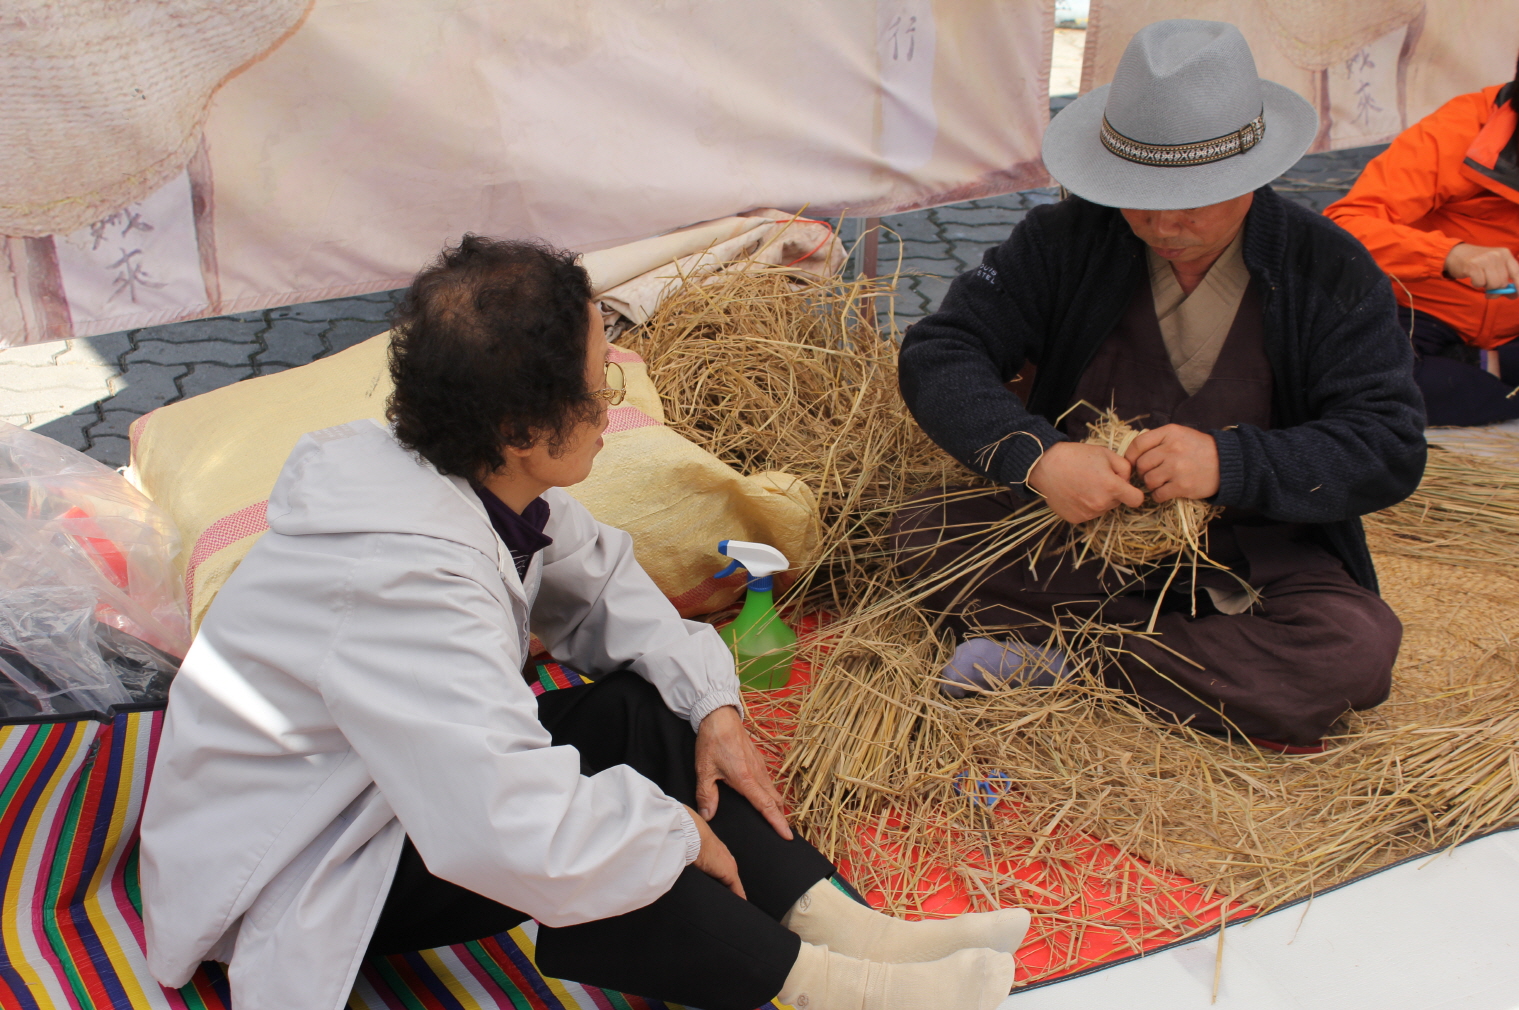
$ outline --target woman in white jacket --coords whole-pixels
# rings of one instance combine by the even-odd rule
[[[750,1010],[773,999],[812,1010],[991,1009],[1008,993],[1028,913],[1016,909],[917,924],[873,913],[832,883],[833,866],[787,826],[777,793],[745,729],[732,658],[711,626],[682,620],[636,562],[628,535],[599,523],[560,489],[587,476],[618,389],[606,379],[606,344],[585,273],[571,255],[534,244],[467,238],[416,279],[397,315],[389,430],[366,420],[306,435],[292,453],[269,499],[267,531],[219,593],[174,683],[142,821],[142,889],[150,966],[164,985],[182,986],[204,958],[227,962],[237,1010],[341,1010],[365,954],[425,949],[493,935],[532,917],[539,921],[538,966],[547,974],[711,1010]],[[561,663],[585,673],[592,683],[536,696],[523,675],[531,629]]]

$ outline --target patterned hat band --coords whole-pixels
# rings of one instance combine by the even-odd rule
[[[1158,145],[1143,143],[1124,136],[1111,127],[1105,116],[1102,121],[1101,140],[1105,147],[1116,155],[1129,161],[1145,165],[1163,167],[1188,167],[1215,162],[1248,151],[1264,137],[1264,112],[1237,131],[1206,141],[1174,145]]]

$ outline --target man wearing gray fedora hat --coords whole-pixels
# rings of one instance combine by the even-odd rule
[[[1081,523],[1122,504],[1192,497],[1223,507],[1209,529],[1209,556],[1231,570],[1184,573],[1173,582],[1098,566],[1073,567],[1070,552],[1038,569],[1013,558],[935,593],[925,602],[962,633],[1014,639],[963,643],[961,653],[1009,650],[1017,666],[1062,672],[1061,658],[1045,647],[1052,625],[1066,618],[1143,627],[1158,609],[1155,640],[1129,636],[1104,677],[1179,722],[1288,749],[1315,748],[1342,714],[1386,699],[1402,626],[1380,597],[1359,516],[1398,503],[1417,486],[1425,462],[1422,407],[1388,281],[1364,248],[1330,221],[1279,198],[1268,185],[1306,151],[1318,128],[1310,104],[1280,85],[1260,80],[1248,45],[1235,26],[1177,19],[1148,25],[1131,39],[1111,84],[1085,94],[1050,123],[1043,142],[1044,163],[1071,195],[1057,204],[1036,208],[981,265],[955,280],[938,311],[907,330],[899,360],[902,395],[923,430],[951,455],[1007,490],[919,502],[896,519],[904,567],[940,571],[977,548],[977,533],[1039,495],[1067,522]],[[1145,429],[1122,454],[1081,442],[1094,403]],[[999,662],[952,663],[946,677],[982,687]]]

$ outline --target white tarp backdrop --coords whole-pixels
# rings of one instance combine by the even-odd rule
[[[1015,190],[1048,181],[1039,162],[1056,0],[339,0],[0,0],[0,347],[396,287],[462,232],[540,236],[572,248],[597,249],[758,207],[868,216]],[[1082,90],[1107,81],[1133,31],[1155,19],[1184,16],[1232,20],[1250,39],[1263,75],[1296,89],[1319,108],[1323,125],[1315,150],[1383,142],[1452,96],[1512,77],[1519,0],[1091,0]]]
[[[505,236],[535,235],[585,251],[758,207],[807,208],[809,215],[876,215],[1044,184],[1038,148],[1045,122],[1054,0],[667,0],[314,0],[81,0],[0,0],[0,153],[0,221],[0,345],[76,336],[400,286],[447,242],[468,231]]]

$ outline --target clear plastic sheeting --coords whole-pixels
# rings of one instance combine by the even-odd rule
[[[0,421],[0,718],[106,711],[114,705],[161,700],[190,640],[183,588],[172,563],[180,540],[170,519],[114,470],[45,436]]]

